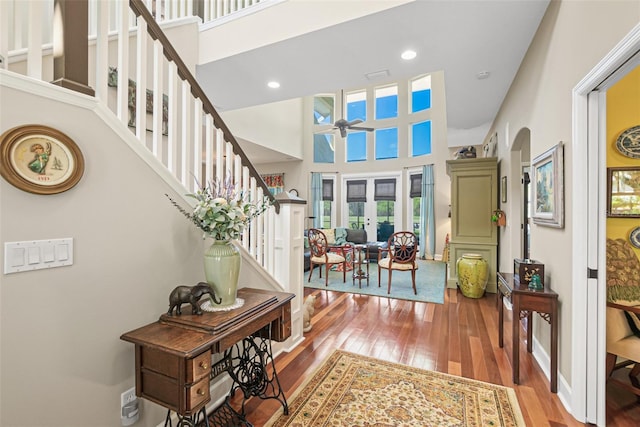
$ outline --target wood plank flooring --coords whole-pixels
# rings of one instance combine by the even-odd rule
[[[424,303],[311,289],[306,288],[305,295],[312,294],[317,296],[315,314],[312,319],[313,330],[305,334],[305,341],[290,353],[283,353],[276,360],[280,382],[288,397],[320,364],[335,348],[420,368],[458,375],[515,388],[527,426],[583,426],[565,410],[556,394],[550,393],[548,381],[534,359],[526,350],[526,342],[520,342],[520,386],[511,382],[511,324],[510,312],[505,310],[504,350],[498,347],[496,298],[493,293],[477,300],[466,298],[454,290],[447,290],[444,304]],[[634,405],[640,408],[639,404],[627,397],[620,405],[608,406],[607,426],[627,427],[639,425]],[[273,400],[262,401],[253,397],[246,404],[248,420],[256,426],[263,426],[278,408],[278,403]],[[526,334],[521,332],[521,340],[526,339]]]

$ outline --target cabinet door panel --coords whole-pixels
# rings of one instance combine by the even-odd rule
[[[456,227],[456,239],[462,239],[466,241],[474,241],[488,243],[494,241],[494,236],[495,228],[490,220],[493,207],[491,194],[493,190],[494,183],[491,175],[470,173],[468,174],[461,174],[456,181],[457,198],[455,223]]]

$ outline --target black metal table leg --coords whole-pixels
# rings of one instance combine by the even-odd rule
[[[224,403],[217,408],[209,417],[213,426],[239,426],[254,427],[246,419],[245,403],[251,397],[257,397],[264,400],[269,399],[276,399],[283,405],[284,415],[288,414],[288,405],[285,395],[278,378],[271,346],[271,324],[250,336],[245,338],[225,351],[223,359],[212,367],[212,378],[225,371],[229,374],[233,381],[231,390]],[[229,403],[238,389],[243,393],[241,408],[237,410]]]

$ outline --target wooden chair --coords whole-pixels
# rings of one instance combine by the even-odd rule
[[[410,271],[412,276],[412,283],[414,294],[417,294],[415,279],[416,271],[418,268],[416,261],[416,257],[418,250],[418,240],[415,234],[409,231],[401,231],[392,234],[388,241],[388,247],[385,249],[380,249],[378,256],[378,283],[380,287],[382,269],[387,269],[389,273],[388,276],[388,294],[390,294],[392,275],[393,270],[402,271]]]
[[[313,271],[316,265],[320,266],[319,273],[319,277],[322,278],[322,265],[325,265],[326,274],[325,275],[325,286],[328,286],[328,282],[329,270],[333,264],[342,264],[343,282],[346,282],[347,260],[345,251],[350,250],[350,246],[329,246],[325,235],[321,230],[310,228],[307,233],[310,249],[310,270],[308,282],[310,282]],[[341,251],[342,255],[338,253],[329,251],[335,247]]]
[[[640,337],[633,332],[628,316],[640,316],[640,261],[627,241],[623,239],[607,239],[607,306],[606,310],[607,350],[606,365],[608,381],[615,383],[640,397],[640,382],[638,378],[640,371]],[[613,371],[631,365],[635,365],[629,372],[630,383],[611,377]]]

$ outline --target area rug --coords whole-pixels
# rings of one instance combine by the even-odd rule
[[[479,426],[525,426],[514,389],[506,387],[436,372],[419,369],[362,356],[337,349],[289,399],[289,416],[282,415],[282,409],[265,425],[274,427],[367,426],[438,426]]]
[[[319,279],[318,267],[315,268],[310,282],[308,282],[309,272],[304,272],[303,281],[304,286],[312,288],[377,296],[408,300],[444,304],[444,298],[446,264],[438,261],[418,260],[419,267],[416,273],[416,282],[417,296],[413,292],[410,272],[394,271],[392,277],[391,293],[387,295],[388,271],[382,270],[381,284],[378,288],[377,264],[372,262],[369,266],[369,281],[363,279],[359,285],[358,279],[352,280],[352,271],[346,272],[346,283],[343,282],[343,272],[329,271],[329,285],[325,288],[325,271],[323,267],[323,276]]]

